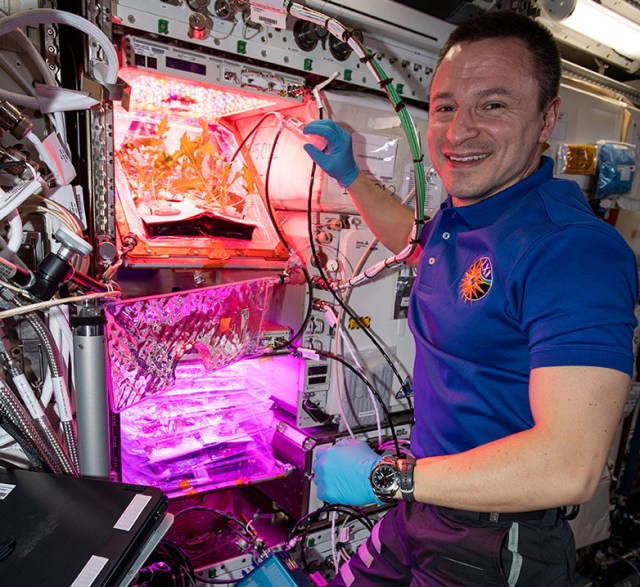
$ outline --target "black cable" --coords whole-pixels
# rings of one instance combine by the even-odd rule
[[[244,138],[238,146],[236,150],[233,154],[229,161],[230,162],[234,161],[237,156],[249,139],[256,132],[266,119],[270,116],[275,116],[276,113],[274,111],[270,111],[263,115],[260,119]]]
[[[326,274],[318,257],[316,248],[313,242],[312,236],[310,233],[310,241],[312,253],[318,270],[320,274],[321,279],[327,284],[328,290],[343,310],[353,319],[356,324],[360,323],[359,317],[341,298],[330,284],[330,281]],[[363,333],[375,346],[392,370],[402,389],[405,387],[405,382],[392,360],[381,345],[367,328],[362,328]],[[311,214],[308,210],[308,218],[309,230],[311,230]]]
[[[307,225],[310,247],[316,266],[321,278],[326,284],[331,294],[344,311],[358,324],[360,320],[355,313],[341,298],[330,284],[330,282],[323,268],[316,249],[313,236],[311,211],[312,207],[312,200],[315,177],[316,163],[313,161],[311,173],[307,206]],[[396,448],[397,456],[401,457],[394,424],[393,423],[389,411],[378,393],[368,381],[364,375],[343,359],[329,353],[323,355],[334,358],[347,367],[359,376],[365,384],[372,392],[384,411]],[[404,382],[400,374],[388,355],[372,334],[366,328],[362,328],[363,332],[375,346],[389,365],[398,379],[401,385],[401,389],[404,389]],[[340,326],[336,324],[336,329]],[[322,352],[316,351],[322,355]]]
[[[180,575],[173,578],[182,580],[185,575],[190,581],[190,583],[176,583],[174,587],[194,587],[197,581],[202,583],[206,583],[212,585],[237,585],[238,581],[234,579],[227,581],[223,579],[212,579],[197,576],[190,559],[184,550],[174,541],[164,537],[156,549],[160,558],[172,567],[172,569],[177,567],[180,571]]]
[[[310,178],[307,206],[307,224],[310,247],[316,266],[322,280],[327,286],[328,290],[343,310],[353,319],[356,324],[359,324],[359,318],[356,314],[342,299],[330,284],[330,281],[323,268],[322,263],[318,256],[313,237],[311,212],[313,197],[313,190],[315,179],[316,162],[313,162]],[[405,382],[392,360],[381,345],[367,328],[362,328],[362,331],[365,335],[373,344],[380,353],[391,369],[396,378],[400,384],[400,389],[405,391]],[[389,420],[389,424],[393,431],[393,425]],[[408,392],[404,395],[408,398]],[[385,410],[387,406],[382,406]]]
[[[293,250],[289,244],[284,234],[280,228],[274,213],[271,201],[269,188],[272,163],[274,158],[276,147],[282,131],[282,126],[276,134],[269,154],[265,178],[265,197],[268,214],[280,240],[287,250],[290,256],[293,254]],[[311,278],[304,263],[301,266],[307,284],[308,298],[308,303],[306,312],[301,325],[286,344],[274,348],[274,350],[279,350],[287,347],[301,336],[304,332],[311,318],[313,301],[313,288]],[[265,117],[257,124],[261,124]]]
[[[276,230],[278,237],[287,250],[290,255],[292,250],[284,234],[281,230],[274,214],[269,195],[269,189],[271,170],[276,148],[283,129],[281,126],[277,131],[272,144],[267,163],[267,166],[265,178],[265,198],[267,201],[267,211],[275,230]]]
[[[249,524],[244,522],[238,518],[226,512],[205,506],[191,506],[174,514],[175,520],[187,513],[195,511],[201,511],[213,514],[230,521],[241,527],[243,537],[247,542],[247,547],[244,549],[247,553],[250,547],[253,552],[252,557],[255,563],[255,557],[253,556],[257,551],[256,544],[258,536],[255,531],[251,530]],[[197,580],[208,584],[221,585],[236,585],[238,581],[234,580],[210,579],[209,578],[197,577]]]
[[[389,427],[394,444],[395,451],[398,457],[402,457],[397,436],[394,425],[391,418],[391,414],[376,389],[360,371],[346,360],[340,356],[320,350],[313,349],[311,350],[321,356],[335,360],[353,372],[365,385],[374,395],[381,407],[383,411]]]
[[[292,250],[275,217],[269,195],[269,188],[271,168],[275,151],[282,129],[279,129],[272,145],[267,165],[265,180],[265,197],[267,204],[267,211],[278,237],[291,255]],[[311,211],[316,165],[313,161],[310,178],[307,211],[307,219],[310,248],[314,261],[322,279],[328,285],[329,281],[320,261],[313,237]],[[306,269],[303,264],[303,272],[308,285],[308,304],[306,314],[300,327],[287,345],[283,345],[276,350],[289,346],[303,334],[311,317],[313,296],[312,281]],[[363,332],[381,354],[390,367],[401,386],[401,390],[405,390],[405,382],[392,360],[376,339],[367,329],[363,328]],[[258,129],[268,117],[275,114],[275,112],[269,112],[263,115],[260,119],[243,139],[229,161],[234,160],[249,139]],[[329,287],[330,292],[345,312],[357,323],[358,319],[357,315],[338,295],[333,288]],[[393,425],[389,419],[389,424],[395,437]],[[412,408],[408,395],[405,393],[411,410]],[[386,405],[382,408],[386,410]]]
[[[292,541],[299,526],[303,523],[305,524],[300,541],[300,554],[303,570],[308,574],[311,572],[305,551],[307,539],[313,518],[318,517],[323,513],[336,512],[344,514],[353,518],[362,523],[370,533],[375,525],[369,518],[366,513],[356,506],[347,506],[339,504],[328,504],[300,518],[294,525],[289,534],[288,542]]]
[[[196,583],[195,571],[189,558],[181,547],[171,539],[163,537],[145,563],[145,565],[150,565],[161,562],[167,564],[171,570],[171,587],[195,587]],[[138,572],[144,577],[148,571],[152,573],[151,582],[145,580],[141,583],[131,583],[135,587],[144,587],[149,585],[153,585],[153,570],[143,567]]]
[[[236,517],[221,510],[205,506],[191,506],[173,515],[175,519],[182,516],[187,513],[190,513],[194,511],[202,511],[213,514],[233,522],[242,528],[243,532],[253,540],[256,535],[249,529],[248,525]]]
[[[297,331],[291,337],[287,344],[278,347],[274,347],[274,350],[280,350],[291,346],[293,342],[302,336],[311,318],[313,307],[313,288],[310,276],[305,266],[301,266],[307,283],[307,309],[301,325]]]
[[[197,580],[208,584],[221,585],[229,585],[233,586],[238,584],[239,580],[231,580],[211,579],[198,576]]]
[[[16,442],[32,464],[33,470],[51,473],[53,472],[50,466],[43,458],[36,446],[30,438],[23,436],[20,430],[4,412],[3,410],[0,410],[0,427],[4,429]]]
[[[275,217],[269,194],[270,173],[275,151],[282,129],[279,129],[274,139],[268,159],[265,181],[265,198],[267,205],[267,211],[279,239],[291,255],[292,250]],[[316,165],[313,161],[310,178],[307,211],[307,219],[310,248],[314,261],[322,279],[328,285],[329,281],[320,261],[313,237],[311,212]],[[313,293],[312,282],[309,274],[303,264],[303,272],[308,285],[308,302],[306,314],[300,327],[287,344],[277,348],[276,350],[289,346],[303,334],[311,317],[313,302]],[[376,339],[367,329],[363,328],[363,333],[374,345],[381,354],[392,370],[399,382],[402,390],[405,390],[405,382],[391,359]],[[275,115],[274,111],[264,114],[260,119],[243,139],[231,158],[232,162],[249,139],[270,115]],[[344,311],[358,324],[358,318],[354,311],[344,302],[333,288],[329,287],[329,291]],[[388,423],[397,446],[397,441],[394,426],[389,416]],[[378,393],[374,391],[375,396],[381,404],[384,411],[388,415],[388,411]]]

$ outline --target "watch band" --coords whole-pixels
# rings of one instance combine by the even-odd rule
[[[415,502],[414,489],[414,475],[415,461],[412,459],[400,459],[397,461],[397,465],[399,472],[399,482],[402,499],[407,502]]]

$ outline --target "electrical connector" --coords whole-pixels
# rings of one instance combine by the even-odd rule
[[[78,255],[87,256],[92,252],[92,246],[81,238],[60,226],[54,236],[60,244],[57,250],[49,253],[39,265],[35,273],[35,283],[28,289],[32,295],[40,300],[49,300],[54,296],[61,284],[65,283],[74,273],[72,262],[73,258]]]
[[[10,132],[13,136],[19,140],[21,140],[27,136],[31,131],[33,126],[30,120],[23,115],[17,108],[7,101],[0,101],[0,127]]]

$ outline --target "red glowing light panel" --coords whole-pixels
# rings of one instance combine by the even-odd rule
[[[282,98],[237,92],[165,75],[160,75],[125,67],[120,74],[130,85],[123,101],[114,105],[114,131],[116,198],[116,223],[119,237],[134,234],[138,242],[126,261],[131,266],[175,267],[192,266],[212,268],[235,267],[271,268],[281,266],[287,256],[285,247],[280,243],[269,213],[261,178],[243,145],[236,120],[292,106],[290,101]]]

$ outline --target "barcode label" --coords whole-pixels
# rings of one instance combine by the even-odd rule
[[[286,13],[284,9],[284,4],[282,0],[252,0],[250,5],[251,7],[251,21],[279,28],[286,29]]]
[[[9,484],[0,483],[0,500],[2,500],[6,498],[9,494],[15,487],[15,485]]]
[[[274,26],[278,24],[278,20],[271,18],[263,16],[260,16],[259,19],[260,22],[265,24]]]

